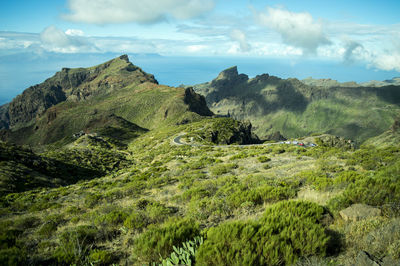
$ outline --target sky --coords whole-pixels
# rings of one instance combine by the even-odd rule
[[[119,54],[158,54],[163,56],[253,58],[269,60],[279,59],[296,64],[302,61],[329,62],[346,67],[355,66],[381,73],[382,78],[387,73],[387,78],[400,75],[400,0],[337,0],[333,1],[309,0],[266,1],[262,0],[153,0],[149,1],[113,0],[42,0],[30,1],[15,0],[0,2],[0,67],[4,70],[2,75],[7,77],[7,66],[10,56],[24,55],[29,62],[29,57],[40,58],[50,54],[59,58],[76,55],[83,59],[87,55],[112,53]]]

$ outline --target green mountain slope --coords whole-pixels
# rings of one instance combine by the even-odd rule
[[[71,157],[67,160],[59,160],[46,156],[38,155],[27,149],[1,142],[0,143],[0,194],[4,195],[7,193],[25,191],[40,187],[56,187],[75,183],[80,180],[89,179],[106,174],[99,168],[89,167],[81,163],[74,164]]]
[[[175,88],[159,85],[152,75],[145,73],[139,68],[130,63],[127,56],[121,56],[103,64],[91,68],[65,69],[41,84],[29,88],[16,98],[7,106],[3,107],[2,122],[10,129],[3,129],[1,133],[1,139],[19,144],[44,145],[60,141],[64,143],[72,141],[72,135],[78,132],[110,134],[116,136],[135,137],[148,129],[189,122],[198,119],[202,116],[213,115],[204,102],[204,98],[198,95],[191,89]],[[110,130],[105,130],[106,126]]]
[[[400,109],[400,86],[370,87],[356,86],[352,84],[339,84],[334,87],[335,81],[327,82],[334,85],[312,86],[310,82],[301,82],[296,79],[282,79],[266,74],[260,75],[250,79],[244,74],[238,74],[236,66],[219,73],[217,78],[210,82],[193,86],[197,92],[205,96],[207,103],[212,111],[217,114],[230,116],[240,120],[251,120],[255,131],[261,138],[279,131],[285,137],[298,137],[316,133],[327,133],[341,136],[362,142],[371,137],[379,135],[389,128]],[[319,82],[315,84],[324,84]]]

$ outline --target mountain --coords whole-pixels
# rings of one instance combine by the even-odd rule
[[[389,80],[379,81],[374,80],[366,82],[361,83],[357,83],[353,81],[340,83],[336,80],[328,79],[314,79],[310,77],[302,80],[300,81],[308,85],[323,87],[362,87],[360,86],[367,87],[380,87],[393,85],[396,86],[400,86],[400,77],[395,77]]]
[[[398,117],[394,122],[393,124],[388,130],[377,136],[369,139],[364,143],[366,145],[370,145],[375,146],[380,148],[397,146],[400,142],[400,118]]]
[[[63,70],[44,82],[29,88],[12,102],[1,107],[1,137],[8,142],[0,142],[0,265],[305,265],[400,265],[399,249],[400,233],[400,164],[399,119],[393,115],[398,111],[397,86],[376,88],[362,87],[311,86],[295,79],[284,80],[264,74],[251,79],[243,74],[239,75],[236,66],[224,71],[212,82],[196,86],[207,98],[196,93],[194,88],[174,88],[157,84],[153,76],[130,63],[125,55],[94,67]],[[326,128],[347,125],[350,120],[363,126],[361,133],[376,134],[387,123],[390,129],[358,146],[350,138],[318,133],[282,142],[289,133],[304,134],[314,128]],[[252,124],[233,119],[239,113],[255,119],[261,114],[258,129],[268,123],[278,126],[282,118],[293,116],[294,120],[287,120],[283,131],[268,127],[270,141],[262,143],[252,131]],[[213,103],[212,109],[227,115],[213,115],[205,101]],[[314,122],[298,128],[297,120]],[[229,108],[218,110],[227,103]]]
[[[316,80],[308,79],[301,81],[293,78],[283,79],[265,74],[250,78],[244,74],[238,74],[237,67],[232,67],[223,71],[213,81],[193,86],[195,91],[204,96],[210,109],[216,114],[229,116],[243,121],[248,119],[252,123],[256,134],[263,138],[267,138],[275,134],[279,131],[281,135],[287,138],[294,138],[309,135],[315,133],[327,133],[355,140],[360,143],[371,137],[379,135],[388,129],[400,111],[400,86],[367,87],[359,85],[353,82],[347,83],[339,83],[333,80]]]
[[[124,131],[128,129],[135,131],[139,134],[146,130],[173,124],[185,123],[196,120],[205,115],[209,117],[213,113],[208,109],[203,98],[195,93],[192,89],[174,88],[158,84],[153,75],[148,74],[130,62],[127,56],[123,55],[107,62],[90,68],[78,68],[74,69],[64,68],[53,76],[42,83],[28,88],[10,103],[0,108],[0,124],[3,128],[1,135],[2,139],[11,142],[21,144],[40,145],[53,143],[59,141],[69,142],[73,140],[72,135],[80,131],[91,133],[96,132],[99,128],[110,127]]]
[[[379,87],[392,85],[396,86],[400,86],[400,77],[396,77],[389,80],[379,81],[372,81],[361,83],[362,86],[371,87]]]

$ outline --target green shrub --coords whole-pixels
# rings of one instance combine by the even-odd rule
[[[135,230],[140,230],[146,227],[149,223],[147,216],[142,212],[144,211],[136,211],[138,212],[133,211],[126,219],[124,222],[124,226],[130,229]]]
[[[96,227],[90,226],[82,225],[64,232],[60,236],[59,240],[60,242],[54,253],[54,258],[61,264],[81,264],[85,261],[88,254],[90,250],[94,244],[97,237],[98,232]]]
[[[85,204],[88,208],[92,208],[99,203],[99,202],[102,198],[102,195],[100,194],[95,194],[91,193],[87,195],[86,194],[85,200],[84,198]]]
[[[113,261],[113,255],[110,251],[94,249],[90,251],[89,258],[91,265],[110,265]]]
[[[41,220],[38,217],[34,216],[28,216],[20,219],[14,220],[14,226],[19,229],[24,230],[35,227],[40,224]]]
[[[56,223],[52,221],[48,221],[41,226],[38,231],[38,234],[45,237],[50,237],[57,229],[57,225]]]
[[[218,197],[206,197],[204,198],[190,201],[186,215],[194,219],[199,220],[207,220],[210,216],[214,216],[214,218],[225,217],[229,216],[233,213],[231,207],[227,204],[225,200]]]
[[[266,156],[260,156],[256,158],[258,159],[257,160],[262,163],[268,162],[272,160],[268,157]]]
[[[210,229],[207,233],[206,239],[199,249],[196,258],[198,265],[273,265],[292,264],[300,257],[305,257],[317,255],[324,256],[327,252],[329,237],[320,223],[324,213],[324,209],[315,203],[295,201],[283,201],[272,206],[266,210],[262,218],[258,221],[238,221],[225,223]]]
[[[158,223],[164,221],[172,212],[172,210],[164,205],[157,202],[151,202],[153,203],[147,205],[146,210],[146,214],[149,218],[152,223]]]
[[[181,243],[191,239],[200,234],[199,226],[195,221],[186,219],[179,219],[175,218],[169,220],[163,224],[159,225],[149,225],[148,230],[143,233],[135,240],[133,253],[140,264],[158,261],[160,257],[165,258],[173,251],[173,246],[177,246]]]
[[[239,166],[238,165],[234,163],[229,163],[231,164],[219,164],[211,168],[210,173],[217,176],[225,174],[229,172],[233,169],[235,169]]]
[[[350,176],[344,176],[350,180],[355,180],[354,183],[351,183],[342,194],[334,198],[328,202],[329,208],[336,211],[355,203],[363,203],[374,206],[380,206],[393,203],[398,204],[400,201],[400,163],[396,163],[386,167],[369,176],[363,176],[359,174],[353,174]]]
[[[256,205],[260,205],[266,202],[278,202],[276,201],[292,198],[296,196],[297,190],[296,188],[289,186],[274,186],[266,184],[255,188],[250,189],[244,185],[236,186],[237,191],[230,193],[227,197],[227,201],[232,207],[236,208],[241,206],[245,202],[252,202]]]
[[[0,265],[16,266],[19,265],[26,265],[26,261],[25,263],[26,257],[25,252],[24,252],[20,249],[16,247],[12,247],[10,248],[0,249]]]
[[[234,221],[236,222],[231,222],[222,224],[209,230],[205,241],[199,248],[196,258],[196,262],[200,265],[259,265],[259,255],[257,251],[256,234],[260,226],[254,222]]]
[[[108,213],[101,215],[98,217],[96,217],[94,221],[95,225],[107,225],[116,226],[122,224],[128,216],[128,215],[125,211],[121,210],[113,210]]]

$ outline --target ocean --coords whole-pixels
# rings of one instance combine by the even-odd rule
[[[373,80],[386,80],[400,75],[395,71],[384,71],[368,68],[362,65],[346,65],[339,61],[326,61],[301,58],[294,59],[241,57],[185,57],[150,55],[134,55],[128,55],[131,62],[149,73],[153,74],[159,83],[171,86],[192,85],[209,81],[216,77],[221,70],[237,65],[239,73],[245,73],[250,77],[265,73],[283,78],[294,78],[303,79],[308,77],[319,78],[328,78],[335,79],[341,82],[351,81],[362,82]],[[0,57],[0,105],[9,102],[28,87],[42,82],[64,67],[87,67],[102,63],[119,55],[116,54],[48,54],[44,55],[20,54],[18,55]]]

